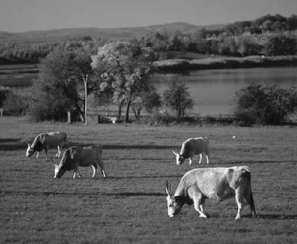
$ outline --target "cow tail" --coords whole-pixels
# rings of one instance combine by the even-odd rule
[[[249,205],[250,205],[250,209],[253,216],[256,216],[256,212],[255,205],[253,197],[252,189],[251,184],[251,175],[250,171],[244,170],[243,174],[242,172],[242,176],[245,180],[246,178],[246,182],[248,186],[247,199],[246,199]]]

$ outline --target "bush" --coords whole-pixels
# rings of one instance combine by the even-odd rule
[[[9,93],[3,104],[3,108],[6,114],[9,115],[25,115],[28,109],[29,105],[29,98],[19,95],[13,93]]]
[[[194,104],[194,102],[189,93],[185,83],[183,82],[179,83],[174,81],[170,85],[168,90],[165,90],[163,95],[164,99],[164,104],[171,109],[176,112],[176,120],[181,120],[184,116],[185,118],[186,111],[192,108]]]
[[[175,117],[171,115],[166,112],[154,111],[151,116],[150,119],[150,124],[155,125],[167,125],[171,123],[176,122],[176,118]]]
[[[155,110],[160,108],[162,104],[161,98],[159,94],[153,89],[153,90],[148,92],[144,94],[143,99],[143,104],[147,112],[151,113],[152,112]]]
[[[2,87],[0,87],[0,108],[4,106],[3,105],[8,96],[11,92],[12,91],[8,88]]]
[[[253,84],[242,89],[236,94],[237,98],[237,105],[235,113],[235,117],[239,120],[241,124],[245,125],[258,124],[264,124],[277,125],[282,123],[286,121],[289,115],[295,111],[297,107],[297,90],[294,88],[287,89],[281,88],[275,85],[273,86],[264,86],[260,84]]]

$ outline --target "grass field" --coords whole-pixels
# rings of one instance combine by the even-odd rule
[[[49,122],[33,124],[22,118],[5,117],[0,119],[0,184],[0,243],[126,243],[130,242],[139,243],[297,243],[297,182],[296,178],[297,156],[297,140],[295,127],[256,127],[252,128],[234,127],[190,127],[173,126],[169,127],[152,127],[141,125],[92,125],[53,123]],[[234,221],[236,207],[234,198],[218,204],[211,201],[206,201],[206,212],[210,215],[210,219],[199,219],[192,206],[185,206],[179,216],[169,219],[167,214],[164,185],[168,179],[174,189],[180,178],[191,167],[186,164],[180,167],[175,165],[171,150],[176,149],[184,139],[191,136],[209,136],[211,151],[210,159],[211,167],[246,164],[252,169],[252,185],[258,218],[250,218],[248,208],[244,210],[244,217],[239,221]],[[83,178],[72,180],[70,171],[57,181],[53,179],[53,164],[45,161],[43,153],[39,159],[25,159],[25,142],[41,131],[62,130],[68,132],[70,142],[81,143],[101,143],[104,147],[104,160],[108,178],[104,180],[101,176],[96,179],[90,179],[90,169],[81,170]],[[51,149],[51,156],[56,152]],[[236,139],[231,139],[234,134]]]

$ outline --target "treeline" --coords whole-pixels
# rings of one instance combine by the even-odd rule
[[[260,55],[276,56],[279,55],[295,55],[297,52],[297,15],[286,17],[279,15],[267,15],[252,21],[241,21],[219,27],[215,27],[199,28],[198,26],[196,31],[187,32],[182,30],[173,33],[164,31],[160,32],[149,32],[138,38],[144,47],[150,47],[159,53],[159,59],[167,59],[179,57],[177,52],[183,53],[188,52],[196,54],[209,55],[239,56]],[[24,42],[4,41],[0,44],[0,64],[37,63],[58,46],[75,46],[79,47],[86,46],[95,53],[98,47],[104,45],[108,40],[104,38],[93,38],[90,36],[81,36],[67,41],[63,40],[59,41],[42,41],[34,42],[28,41]]]
[[[11,41],[7,42],[0,43],[0,65],[7,64],[34,64],[38,63],[56,48],[58,47],[73,48],[79,48],[84,47],[90,50],[96,51],[98,46],[105,44],[101,39],[95,40],[88,36],[80,38],[66,41],[54,42],[40,42],[32,43],[28,42],[24,43],[16,42]]]
[[[190,52],[208,55],[240,56],[259,55],[277,56],[278,55],[295,55],[297,52],[297,14],[287,18],[280,15],[268,15],[252,21],[243,21],[211,29],[204,28],[192,33],[185,33],[179,32],[171,34],[163,32],[151,33],[141,38],[143,45],[151,47],[156,51],[163,53],[163,58],[166,59],[174,58],[171,51],[175,51]]]

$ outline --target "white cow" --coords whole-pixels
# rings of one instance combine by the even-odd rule
[[[249,168],[246,166],[236,166],[232,167],[202,168],[193,169],[187,172],[181,179],[173,196],[170,192],[168,182],[166,182],[167,203],[168,211],[168,216],[172,217],[179,213],[183,205],[186,203],[190,205],[194,203],[194,209],[199,213],[199,217],[207,218],[207,217],[204,211],[204,203],[207,198],[217,200],[218,202],[231,197],[235,195],[235,199],[237,204],[238,210],[235,220],[241,219],[240,218],[241,211],[245,203],[249,204],[253,216],[256,216],[255,206],[254,203],[251,186],[251,174]]]
[[[55,165],[55,171],[54,178],[58,178],[62,177],[65,172],[72,170],[74,171],[73,178],[76,178],[76,174],[80,178],[78,167],[91,167],[93,171],[92,176],[94,178],[99,167],[104,178],[106,176],[104,169],[104,165],[102,159],[102,146],[92,146],[84,147],[78,146],[74,146],[69,148],[64,151],[60,163]]]
[[[177,165],[181,165],[186,159],[189,159],[189,163],[191,166],[194,155],[199,155],[199,164],[201,164],[202,158],[202,154],[204,154],[206,158],[206,163],[209,164],[209,141],[207,137],[200,137],[196,138],[190,138],[183,142],[181,148],[180,153],[178,153],[174,151],[172,151],[176,158],[176,163]]]
[[[46,133],[42,133],[36,136],[32,144],[28,143],[28,146],[26,151],[26,155],[27,157],[31,157],[37,151],[36,158],[38,158],[39,154],[42,150],[44,150],[46,155],[46,160],[47,158],[47,153],[49,148],[52,147],[57,147],[58,151],[55,157],[59,157],[61,153],[61,148],[65,145],[67,137],[67,134],[64,132],[50,132]]]

